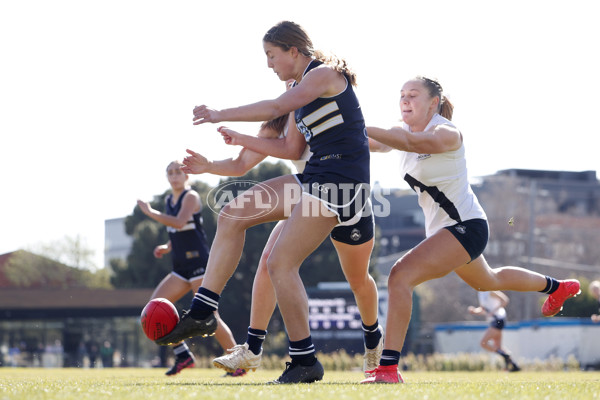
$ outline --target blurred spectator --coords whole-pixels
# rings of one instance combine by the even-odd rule
[[[8,351],[8,355],[10,366],[15,367],[17,367],[19,364],[21,351],[17,345],[13,345],[15,346],[10,347]]]
[[[77,367],[84,367],[85,359],[88,355],[87,348],[84,342],[82,340],[79,344],[77,352]]]
[[[90,368],[93,368],[97,366],[96,361],[98,357],[99,353],[99,349],[97,344],[95,342],[91,341],[87,343],[87,350],[90,363]]]
[[[106,368],[112,368],[113,366],[113,360],[114,350],[111,345],[112,344],[108,341],[104,341],[102,348],[100,350],[100,354],[102,362],[103,367]]]

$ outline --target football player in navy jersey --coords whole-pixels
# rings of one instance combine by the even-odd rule
[[[451,122],[453,106],[443,93],[442,87],[437,80],[419,76],[406,82],[401,89],[400,106],[403,122],[400,126],[387,129],[368,127],[369,139],[373,145],[401,150],[400,175],[418,195],[418,201],[425,214],[426,238],[395,263],[388,278],[388,311],[385,333],[384,348],[379,366],[371,377],[362,383],[403,383],[397,367],[411,317],[412,294],[415,287],[423,282],[444,276],[453,271],[470,286],[479,291],[511,290],[518,291],[538,291],[549,295],[542,307],[542,314],[547,317],[555,315],[562,310],[563,303],[580,292],[580,283],[576,280],[561,281],[518,267],[490,268],[482,254],[487,244],[489,231],[486,215],[471,188],[468,179],[462,132]]]
[[[330,234],[330,238],[336,250],[343,271],[353,293],[361,316],[365,352],[363,366],[363,371],[372,371],[377,367],[383,347],[382,331],[378,321],[378,296],[376,283],[368,272],[370,258],[374,243],[374,215],[364,215],[356,225],[335,227]],[[262,344],[266,337],[268,325],[276,306],[275,292],[268,273],[266,262],[286,221],[282,220],[274,227],[261,256],[253,283],[250,322],[246,342],[233,348],[230,352],[212,361],[214,365],[227,371],[246,370],[254,370],[260,366],[262,355]],[[191,150],[187,150],[189,155],[183,159],[184,172],[193,174],[208,173],[227,176],[242,176],[267,156],[243,147],[237,157],[221,160],[209,160],[202,155]],[[258,133],[258,137],[275,138],[285,136],[288,114],[281,118],[263,123]],[[300,160],[291,160],[297,172],[301,173],[311,155],[310,151],[305,151]],[[220,128],[223,132],[232,135],[238,133],[228,128]]]
[[[167,168],[167,176],[172,191],[165,200],[165,213],[161,212],[152,208],[148,202],[138,200],[137,204],[143,213],[159,223],[166,225],[170,240],[165,244],[156,246],[153,253],[155,257],[160,258],[171,252],[173,264],[173,271],[163,278],[152,294],[151,299],[158,298],[165,298],[174,303],[181,298],[189,291],[196,292],[200,286],[204,277],[209,251],[206,235],[202,226],[202,219],[201,214],[202,206],[199,194],[188,186],[188,175],[181,170],[182,164],[178,161],[172,161]],[[177,374],[183,369],[193,367],[195,362],[193,354],[185,342],[174,343],[173,348],[176,358],[174,366],[165,373],[170,376]],[[229,327],[216,314],[217,323],[216,338],[224,350],[231,348],[236,344]],[[237,375],[244,375],[244,370],[233,372]]]
[[[266,263],[289,338],[289,349],[292,360],[275,383],[313,382],[322,379],[324,371],[316,356],[309,329],[307,295],[299,274],[300,265],[339,224],[352,225],[362,219],[369,195],[369,148],[363,116],[353,88],[357,79],[344,60],[316,51],[308,35],[302,27],[292,21],[283,21],[272,27],[263,37],[263,49],[269,66],[283,82],[293,78],[295,85],[276,98],[237,107],[218,110],[202,105],[194,108],[194,124],[215,123],[226,121],[268,121],[292,112],[286,137],[278,139],[267,139],[244,135],[224,136],[230,142],[264,154],[287,159],[299,160],[307,144],[312,154],[301,174],[281,176],[252,187],[227,205],[220,213],[216,235],[209,258],[205,278],[194,299],[189,313],[185,314],[173,331],[155,342],[165,345],[192,336],[213,334],[214,330],[214,313],[217,309],[221,292],[237,266],[243,248],[245,230],[257,224],[288,219]]]

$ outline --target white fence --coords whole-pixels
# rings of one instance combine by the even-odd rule
[[[583,368],[600,365],[600,324],[593,324],[589,318],[549,318],[514,322],[508,321],[503,332],[503,346],[510,350],[517,360],[544,360],[552,356],[565,360],[571,355],[575,357]],[[439,324],[435,326],[434,351],[441,353],[477,353],[484,352],[479,343],[488,324],[484,322],[462,322],[464,323]]]

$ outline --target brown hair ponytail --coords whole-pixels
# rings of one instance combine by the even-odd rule
[[[453,105],[445,95],[442,95],[441,103],[439,107],[439,114],[443,117],[449,120],[451,120],[452,119],[454,106]]]

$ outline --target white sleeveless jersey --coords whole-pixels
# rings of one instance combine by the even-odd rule
[[[299,160],[290,160],[296,169],[298,173],[302,173],[303,172],[307,162],[310,158],[312,154],[308,145],[306,145],[304,150]],[[286,125],[283,133],[281,133],[280,137],[286,136],[288,131],[287,125]]]
[[[426,236],[429,237],[445,227],[454,225],[461,222],[473,219],[487,219],[486,215],[472,190],[468,181],[464,143],[456,150],[438,154],[420,154],[408,152],[400,152],[401,173],[404,179],[417,194],[419,204],[423,210],[425,217]],[[438,114],[435,114],[425,129],[426,131],[437,125],[445,124],[455,127],[450,121]],[[402,128],[411,131],[407,124],[403,123]]]
[[[479,291],[478,294],[478,298],[480,306],[486,310],[489,314],[493,311],[492,315],[499,319],[506,319],[506,312],[505,308],[501,307],[501,301],[496,297],[491,295],[490,291],[483,292]],[[488,316],[488,320],[494,319],[490,316]]]

